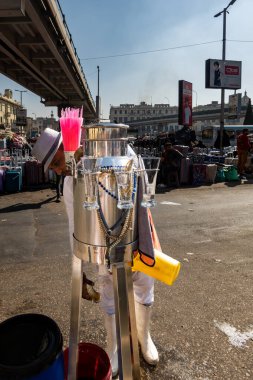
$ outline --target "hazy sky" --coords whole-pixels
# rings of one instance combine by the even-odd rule
[[[209,58],[222,59],[222,16],[215,18],[213,16],[227,6],[231,0],[93,0],[59,0],[91,90],[94,100],[97,92],[97,66],[100,65],[100,94],[102,98],[102,110],[104,119],[108,117],[110,105],[118,105],[124,103],[138,104],[141,100],[150,103],[169,103],[173,105],[178,105],[178,80],[186,80],[193,83],[193,105],[210,103],[213,99],[220,101],[220,90],[212,89],[205,89],[205,60]],[[229,9],[227,16],[227,31],[226,60],[242,60],[242,92],[247,91],[249,96],[253,97],[253,79],[252,75],[253,59],[253,0],[237,0]],[[52,107],[47,108],[40,104],[40,98],[30,93],[24,93],[23,102],[28,109],[28,115],[49,116],[51,111]],[[0,74],[0,93],[6,88],[17,89],[23,88]],[[169,49],[164,51],[109,58],[97,58],[113,55],[145,52],[160,49]],[[233,91],[226,90],[226,101]],[[181,47],[194,44],[202,44],[197,46]],[[15,96],[19,101],[20,95],[16,92]],[[233,42],[228,40],[237,40]]]

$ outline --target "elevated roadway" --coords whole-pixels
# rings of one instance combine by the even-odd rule
[[[84,116],[86,121],[90,121],[96,117],[95,105],[69,30],[58,0],[0,0],[0,72],[9,78],[23,86],[40,97],[45,106],[57,106],[59,113],[62,107],[71,106],[84,107]]]

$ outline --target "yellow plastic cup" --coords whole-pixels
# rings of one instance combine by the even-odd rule
[[[142,262],[139,253],[134,257],[133,262],[132,271],[139,271],[144,273],[158,280],[167,284],[168,285],[172,285],[177,278],[180,270],[180,262],[174,259],[167,255],[162,252],[155,249],[155,266],[151,267],[147,265]]]

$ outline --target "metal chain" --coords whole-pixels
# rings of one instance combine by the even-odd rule
[[[97,210],[97,214],[100,228],[104,234],[105,236],[107,249],[106,252],[106,256],[108,263],[108,268],[110,265],[110,252],[125,236],[132,225],[132,221],[133,209],[129,209],[127,213],[124,223],[120,232],[117,236],[111,234],[111,231],[106,228],[100,214],[101,210]],[[129,187],[129,192],[133,193],[133,181],[131,181],[131,183]],[[110,169],[102,172],[114,174],[114,170]],[[110,241],[113,240],[112,242]]]

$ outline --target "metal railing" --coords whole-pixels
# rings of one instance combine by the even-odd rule
[[[57,6],[62,19],[63,24],[65,28],[69,41],[71,45],[76,59],[79,65],[80,70],[83,76],[83,79],[85,83],[87,90],[89,93],[90,97],[93,102],[94,106],[95,104],[94,100],[93,98],[87,81],[84,72],[83,67],[82,67],[80,59],[77,53],[77,51],[73,41],[72,36],[68,27],[65,16],[62,10],[59,0],[56,0],[56,4]],[[51,22],[53,23],[53,21],[51,18]],[[54,26],[54,27],[56,31],[55,24]]]

